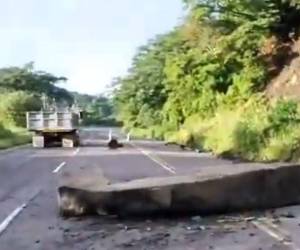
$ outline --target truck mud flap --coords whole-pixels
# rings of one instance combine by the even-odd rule
[[[33,136],[32,139],[32,146],[35,148],[44,148],[45,146],[45,138],[44,136],[40,136],[36,135],[37,136]]]

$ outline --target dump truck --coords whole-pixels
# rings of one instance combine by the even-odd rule
[[[33,147],[38,148],[42,148],[46,147],[55,143],[59,143],[64,147],[76,147],[80,144],[79,135],[79,128],[80,112],[75,112],[70,110],[56,111],[46,111],[42,111],[34,112],[26,112],[27,126],[28,130],[34,133],[32,139],[32,143]]]

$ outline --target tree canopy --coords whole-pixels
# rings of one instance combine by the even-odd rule
[[[66,90],[55,85],[59,83],[68,80],[64,77],[58,77],[46,72],[40,71],[35,71],[33,68],[33,64],[29,63],[23,67],[14,67],[4,68],[0,69],[0,88],[9,91],[26,91],[37,95],[44,94],[51,98],[55,98],[58,102],[63,101],[67,102],[68,104],[72,104],[73,98],[71,94]]]

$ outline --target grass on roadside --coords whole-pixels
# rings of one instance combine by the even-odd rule
[[[0,124],[0,149],[5,149],[16,146],[22,145],[30,142],[31,140],[31,135],[29,132],[22,128],[15,128],[17,127],[9,128],[9,129]]]

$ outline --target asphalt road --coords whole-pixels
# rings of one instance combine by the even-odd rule
[[[175,146],[164,146],[161,142],[141,141],[133,141],[117,151],[111,151],[106,148],[103,140],[107,139],[109,128],[92,128],[81,131],[83,145],[77,149],[50,148],[46,149],[34,149],[27,147],[0,152],[0,250],[30,250],[39,249],[43,250],[60,249],[96,250],[117,249],[173,249],[177,250],[184,249],[192,250],[217,249],[233,250],[238,249],[265,249],[300,249],[300,207],[296,206],[269,211],[255,211],[238,214],[213,216],[204,218],[199,216],[189,217],[155,218],[123,219],[111,217],[94,217],[63,219],[58,215],[56,191],[59,177],[66,171],[90,167],[97,168],[112,182],[129,181],[135,179],[156,176],[164,176],[179,175],[209,170],[216,171],[221,167],[230,165],[234,168],[240,164],[215,158],[208,154],[181,150]],[[112,133],[121,137],[120,131],[116,129]]]

